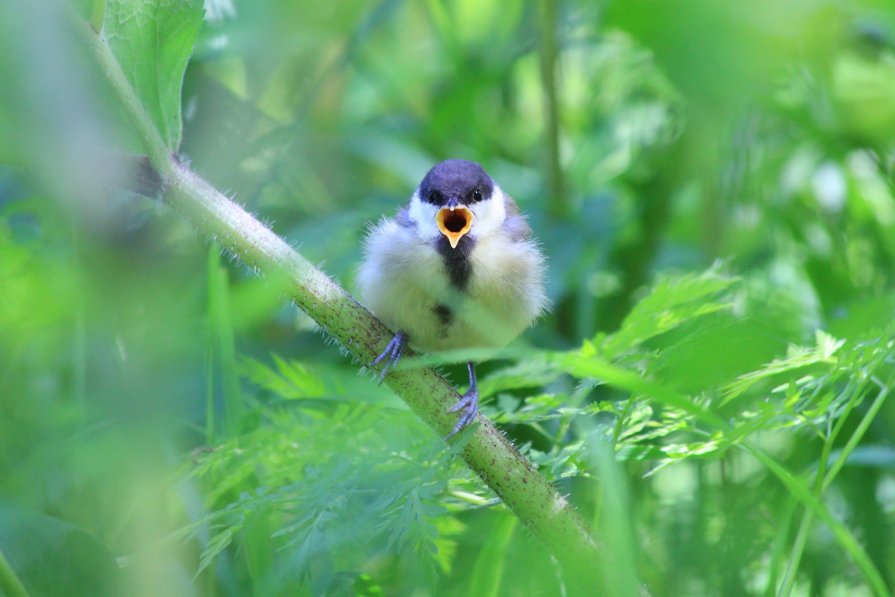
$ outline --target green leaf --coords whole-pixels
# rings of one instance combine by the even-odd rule
[[[103,33],[127,78],[169,149],[175,151],[181,142],[181,91],[184,72],[205,13],[200,0],[110,0],[106,3]]]
[[[731,313],[717,313],[682,326],[677,330],[650,344],[657,352],[649,368],[656,379],[672,385],[675,389],[689,393],[712,390],[721,385],[732,382],[739,376],[758,368],[783,352],[786,347],[778,317],[762,314],[750,315],[740,318]]]
[[[838,57],[833,64],[833,97],[836,102],[839,113],[848,132],[859,135],[870,141],[887,142],[895,131],[895,57],[884,53],[879,59],[871,60],[864,57],[848,53]]]
[[[295,360],[287,361],[277,355],[272,355],[275,364],[276,370],[259,361],[247,357],[242,360],[240,369],[243,375],[251,382],[270,391],[276,395],[285,399],[323,398],[327,393],[327,388],[323,381],[299,362]]]
[[[790,346],[785,358],[777,359],[754,371],[742,375],[724,388],[724,404],[744,393],[758,382],[773,379],[782,380],[784,375],[788,379],[794,377],[795,373],[802,372],[808,368],[819,365],[829,367],[835,363],[835,354],[845,342],[837,339],[819,330],[816,334],[816,343],[814,348],[807,347]]]
[[[119,594],[115,588],[118,571],[114,560],[105,546],[89,533],[66,522],[33,511],[0,505],[0,548],[9,565],[29,594],[53,596],[87,594],[100,596]]]
[[[694,401],[689,396],[679,393],[664,385],[644,378],[639,374],[617,366],[598,357],[586,346],[581,352],[553,353],[551,360],[558,368],[580,378],[592,378],[600,380],[610,385],[628,392],[634,396],[641,395],[654,399],[667,406],[676,408],[692,415],[697,419],[719,428],[727,428],[724,420]]]
[[[104,0],[71,0],[70,4],[78,15],[87,21],[95,32],[98,32],[102,27],[106,1]]]
[[[536,358],[527,358],[508,367],[495,371],[479,382],[479,392],[481,398],[487,398],[500,392],[542,386],[547,384],[555,379],[557,373],[547,363],[544,359]]]
[[[194,576],[195,580],[207,567],[213,563],[215,559],[232,541],[235,527],[227,527],[213,535],[208,542],[206,547],[201,554],[199,564]]]
[[[94,31],[99,31],[101,28],[104,20],[105,6],[105,0],[93,0],[89,21]]]
[[[713,268],[701,274],[666,278],[659,281],[645,298],[638,302],[623,322],[618,332],[604,339],[600,347],[608,357],[613,358],[637,347],[647,340],[670,331],[687,322],[710,314],[729,309],[730,305],[729,301],[721,301],[720,295],[731,288],[738,280],[734,278],[723,276]]]

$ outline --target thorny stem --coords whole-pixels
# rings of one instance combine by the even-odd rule
[[[167,201],[189,219],[198,231],[217,242],[248,265],[265,274],[285,272],[291,281],[289,297],[361,363],[370,363],[393,335],[385,326],[343,289],[260,222],[174,158],[158,133],[108,45],[83,22],[84,34],[106,76],[139,134],[154,169],[162,179]],[[588,586],[592,595],[598,580],[594,572],[600,551],[582,518],[543,476],[522,456],[490,421],[479,414],[475,420],[461,455],[467,463],[531,531],[543,541],[557,558],[566,565],[569,581],[580,590]],[[437,434],[444,437],[454,425],[456,417],[447,411],[458,399],[457,393],[447,381],[431,368],[390,372],[385,381]]]

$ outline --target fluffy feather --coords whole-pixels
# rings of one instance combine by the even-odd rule
[[[528,327],[546,307],[548,302],[543,287],[544,257],[530,236],[528,227],[512,200],[495,184],[491,196],[467,207],[475,214],[470,232],[469,279],[465,288],[459,290],[452,282],[437,246],[441,235],[435,223],[435,215],[439,208],[423,200],[418,189],[395,219],[385,218],[372,228],[365,241],[365,257],[357,279],[362,301],[392,329],[406,331],[411,345],[425,351],[502,347]]]

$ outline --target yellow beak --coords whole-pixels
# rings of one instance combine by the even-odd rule
[[[455,207],[443,207],[436,213],[436,223],[440,232],[447,238],[453,250],[463,237],[468,233],[472,225],[473,219],[473,212],[464,206],[457,206]]]

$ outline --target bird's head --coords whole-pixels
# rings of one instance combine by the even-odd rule
[[[457,159],[451,159],[436,164],[425,176],[411,199],[407,209],[407,216],[425,240],[436,240],[442,237],[446,238],[452,249],[456,249],[464,237],[477,238],[485,237],[499,229],[506,217],[506,208],[504,194],[481,166],[474,162]]]

